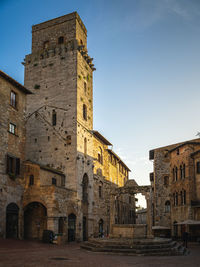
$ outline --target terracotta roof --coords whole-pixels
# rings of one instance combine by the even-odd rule
[[[91,131],[94,136],[96,137],[105,144],[108,145],[112,146],[110,145],[113,145],[103,136],[97,131],[93,131],[95,130]]]
[[[118,161],[123,164],[121,165],[125,165],[123,166],[127,168],[125,169],[128,169],[128,171],[131,171],[127,166],[115,152],[110,149],[107,149],[109,153],[113,154],[118,160]]]
[[[4,78],[4,79],[16,87],[21,91],[26,94],[32,94],[32,92],[30,91],[21,84],[8,75],[2,71],[0,69],[0,77]]]

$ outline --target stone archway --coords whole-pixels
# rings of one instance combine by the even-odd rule
[[[42,203],[38,202],[30,202],[24,209],[24,238],[27,239],[37,239],[41,240],[43,235],[43,232],[46,228],[47,230],[47,210],[45,206]]]
[[[19,208],[16,203],[11,203],[7,206],[6,211],[6,238],[18,238],[18,228],[19,212]]]
[[[125,185],[125,186],[114,189],[111,193],[111,201],[110,208],[111,206],[110,225],[111,232],[112,234],[114,224],[116,226],[119,222],[118,218],[116,216],[117,210],[118,212],[118,207],[116,206],[117,202],[116,199],[120,196],[124,194],[133,195],[133,196],[138,193],[140,193],[145,196],[145,197],[147,204],[147,224],[145,229],[141,224],[141,227],[143,227],[143,231],[145,236],[150,238],[153,237],[152,230],[152,204],[151,196],[152,198],[151,190],[151,186],[140,186],[133,180],[128,180]],[[137,225],[138,230],[139,229],[139,225]],[[115,227],[117,230],[118,232],[118,227]]]

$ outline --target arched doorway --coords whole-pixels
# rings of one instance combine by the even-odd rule
[[[31,202],[25,207],[24,212],[24,238],[27,239],[37,239],[41,240],[43,235],[43,232],[46,228],[47,230],[47,210],[45,206],[39,202]]]
[[[75,241],[76,235],[76,217],[73,213],[69,215],[68,218],[68,241],[70,242]]]
[[[19,208],[15,203],[11,203],[7,206],[6,211],[6,238],[18,238],[18,222],[19,212]]]
[[[104,232],[103,225],[104,224],[103,219],[100,219],[99,222],[99,237],[103,237],[104,236]]]

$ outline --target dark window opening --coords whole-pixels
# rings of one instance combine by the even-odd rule
[[[102,186],[99,186],[99,198],[102,198]]]
[[[87,85],[85,81],[84,83],[84,92],[86,95],[87,91]]]
[[[87,120],[87,107],[84,103],[83,106],[83,116],[84,120],[88,121]]]
[[[57,185],[57,181],[56,178],[52,178],[52,185],[56,185],[55,186]]]
[[[170,177],[166,176],[164,178],[164,185],[167,187],[169,184],[169,178]]]
[[[29,180],[29,186],[35,185],[34,184],[34,176],[32,175],[30,175]]]
[[[58,44],[63,44],[64,42],[64,37],[62,36],[61,35],[58,39]]]
[[[196,171],[199,175],[200,173],[200,162],[197,162],[196,165]]]
[[[57,115],[55,110],[53,110],[52,115],[52,125],[55,126],[56,126],[57,120]]]
[[[7,155],[7,174],[15,176],[14,175],[16,176],[20,174],[20,160],[21,159],[17,158]]]
[[[166,201],[165,204],[165,211],[166,213],[170,212],[170,201]]]
[[[152,172],[149,174],[150,178],[150,182],[154,182],[154,173]]]

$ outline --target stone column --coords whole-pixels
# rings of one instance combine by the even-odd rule
[[[145,197],[147,204],[147,238],[153,238],[152,225],[152,208],[151,201],[151,197],[150,193],[146,193],[145,196]]]

